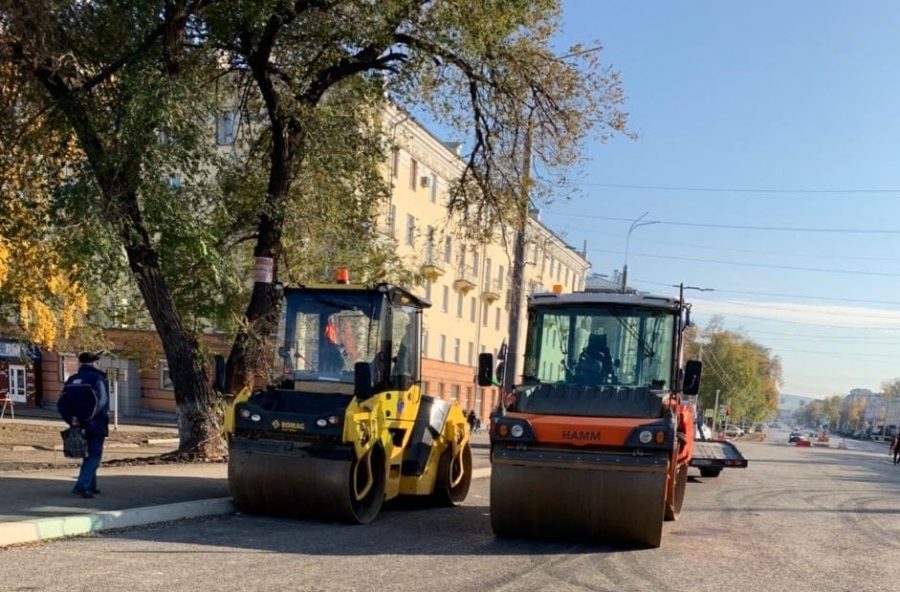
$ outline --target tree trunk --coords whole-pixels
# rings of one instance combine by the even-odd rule
[[[196,337],[186,329],[175,305],[160,269],[156,252],[146,245],[130,245],[126,250],[130,266],[163,345],[175,391],[179,437],[178,455],[182,457],[211,459],[222,458],[226,451],[218,426],[216,414],[216,396],[209,382],[205,360],[201,359]]]
[[[274,287],[278,277],[278,258],[281,253],[281,241],[284,221],[283,204],[289,193],[294,179],[297,155],[301,153],[301,149],[305,136],[302,127],[293,119],[283,118],[280,114],[279,102],[267,74],[255,73],[269,110],[273,136],[273,145],[270,159],[271,165],[265,206],[259,218],[254,256],[271,258],[273,262],[273,283],[256,282],[241,325],[229,355],[227,367],[226,387],[229,392],[237,392],[246,387],[252,387],[255,378],[266,379],[267,355],[266,339],[277,329],[282,293]]]

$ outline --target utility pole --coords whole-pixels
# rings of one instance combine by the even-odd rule
[[[510,291],[509,328],[508,332],[509,340],[504,366],[503,391],[510,392],[516,381],[516,367],[519,356],[518,346],[524,283],[526,233],[530,198],[532,155],[532,120],[530,112],[524,138],[521,187],[522,192],[517,204],[517,224],[514,247],[513,271]]]
[[[713,430],[714,436],[718,432],[717,428],[719,415],[719,400],[720,390],[717,388],[716,393],[714,408],[713,426]]]

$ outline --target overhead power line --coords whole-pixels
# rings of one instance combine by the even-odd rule
[[[868,271],[858,270],[821,268],[745,262],[713,259],[685,257],[669,255],[660,255],[644,253],[630,253],[633,256],[693,262],[698,262],[747,267],[779,269],[795,271],[830,273],[867,276],[888,277],[900,277],[900,273]],[[599,249],[589,249],[590,252],[613,254],[619,254],[619,251]]]
[[[718,302],[740,306],[780,311],[795,312],[805,314],[822,314],[840,317],[855,318],[866,318],[876,320],[900,321],[900,310],[897,315],[869,314],[862,312],[831,312],[823,310],[805,309],[788,306],[782,306],[778,304],[773,304],[727,300],[715,300]]]
[[[863,326],[841,325],[803,321],[794,321],[783,319],[779,319],[766,316],[758,316],[734,313],[728,313],[727,317],[734,317],[743,318],[760,321],[780,323],[794,325],[824,327],[838,329],[864,331],[877,331],[881,332],[888,331],[900,331],[900,326],[895,327],[873,326]],[[715,316],[715,313],[706,313],[701,310],[694,309],[693,314],[696,316]]]
[[[689,243],[663,240],[641,236],[640,243],[667,245],[709,250],[716,252],[729,252],[755,254],[778,257],[792,257],[816,259],[864,261],[893,262],[900,262],[900,257],[869,256],[855,255],[801,253],[727,247],[716,245]],[[604,233],[603,238],[608,240],[614,238],[626,238],[626,234]],[[595,232],[596,228],[590,228],[574,226],[568,226],[573,229]]]
[[[816,233],[870,234],[887,234],[891,235],[900,234],[900,229],[877,229],[843,228],[803,227],[748,225],[706,223],[655,220],[657,224],[676,226],[741,230],[787,232]],[[558,216],[608,220],[626,222],[634,222],[629,218],[577,213],[569,213],[553,211],[547,211],[546,213]]]
[[[853,303],[872,304],[900,305],[900,301],[847,298],[827,296],[770,292],[732,290],[717,288],[713,289],[718,293],[744,295],[790,298],[796,298],[816,300],[842,302]],[[634,282],[653,285],[670,287],[674,282],[657,282],[648,280],[634,279]]]
[[[862,194],[885,195],[900,195],[900,188],[857,188],[835,189],[811,188],[759,188],[737,187],[715,187],[629,184],[586,182],[582,182],[578,185],[618,189],[667,191],[680,192],[740,193],[767,194]]]

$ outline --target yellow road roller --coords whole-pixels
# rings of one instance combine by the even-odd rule
[[[273,379],[267,388],[237,394],[225,417],[225,429],[229,447],[228,481],[236,507],[243,512],[352,523],[369,523],[377,517],[385,501],[401,496],[428,496],[438,505],[455,505],[466,499],[472,474],[472,460],[467,422],[458,404],[423,394],[421,384],[422,312],[430,304],[400,287],[386,284],[369,287],[341,283],[284,289],[283,310],[274,349]]]

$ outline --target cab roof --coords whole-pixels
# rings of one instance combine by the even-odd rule
[[[423,309],[431,307],[431,303],[427,300],[418,296],[399,286],[386,283],[380,283],[373,286],[368,286],[360,284],[341,284],[337,283],[323,284],[312,284],[288,286],[283,289],[285,294],[322,291],[344,291],[362,294],[369,293],[379,293],[388,295],[391,303],[396,304],[412,305]]]
[[[529,307],[580,305],[588,306],[608,304],[667,310],[675,312],[680,308],[679,300],[671,297],[654,295],[646,293],[627,293],[604,291],[586,291],[560,294],[552,293],[540,293],[532,295],[529,299]]]

